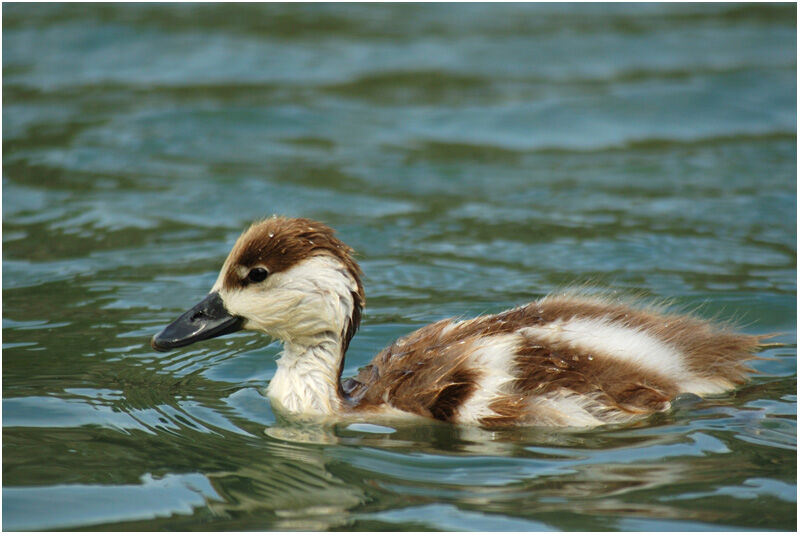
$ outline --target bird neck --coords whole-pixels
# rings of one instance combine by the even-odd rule
[[[267,394],[273,404],[280,411],[298,415],[322,416],[335,414],[342,406],[340,379],[344,356],[341,339],[332,335],[311,345],[303,345],[295,343],[285,343],[284,350],[277,364],[277,370],[268,387]]]

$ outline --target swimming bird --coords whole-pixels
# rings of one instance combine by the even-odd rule
[[[570,293],[555,294],[507,311],[464,320],[443,319],[404,336],[385,348],[353,378],[341,380],[346,351],[360,323],[365,297],[360,268],[350,247],[341,242],[330,227],[311,219],[274,216],[253,224],[237,239],[207,297],[151,338],[155,350],[166,351],[243,329],[263,332],[285,344],[266,392],[275,410],[302,418],[375,418],[415,415],[453,423],[491,427],[517,425],[566,426],[586,427],[627,422],[669,409],[674,398],[684,392],[700,396],[723,393],[746,381],[749,361],[764,337],[739,333],[694,316],[669,314],[658,308],[634,306],[607,298]]]

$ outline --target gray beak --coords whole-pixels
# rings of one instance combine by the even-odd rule
[[[211,292],[203,300],[179,317],[152,338],[151,345],[156,351],[165,351],[189,345],[195,342],[212,338],[238,331],[242,328],[243,318],[231,315],[226,309],[221,298],[217,292]]]

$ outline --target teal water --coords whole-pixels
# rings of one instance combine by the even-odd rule
[[[663,530],[796,529],[796,21],[794,5],[523,5],[307,5],[3,4],[3,16],[3,435],[3,528],[122,530]],[[325,220],[360,253],[368,306],[344,370],[351,375],[392,340],[436,319],[504,310],[569,284],[589,283],[606,291],[673,299],[675,308],[735,321],[747,333],[777,332],[784,347],[767,349],[752,381],[734,392],[704,401],[679,399],[674,410],[635,426],[589,430],[513,429],[497,431],[442,425],[358,425],[300,429],[275,418],[264,395],[280,347],[246,332],[162,355],[149,349],[148,338],[207,292],[231,244],[249,221],[275,213]]]

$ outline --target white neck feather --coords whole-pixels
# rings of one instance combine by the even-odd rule
[[[335,414],[340,407],[341,401],[338,394],[339,382],[339,371],[341,356],[341,340],[332,339],[317,345],[305,346],[286,343],[281,357],[277,362],[277,370],[267,389],[267,394],[276,409],[293,414],[302,414],[319,416]]]

